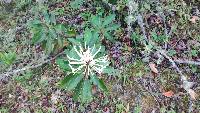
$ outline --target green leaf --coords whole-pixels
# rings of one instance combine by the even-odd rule
[[[79,73],[75,74],[70,74],[64,78],[64,79],[59,82],[60,87],[65,89],[70,90],[68,91],[75,89],[73,88],[77,87],[78,83],[83,79],[83,76]]]
[[[99,79],[99,82],[98,87],[102,90],[107,93],[108,91],[108,90],[103,80],[101,79]]]
[[[83,79],[83,76],[79,73],[76,74],[75,73],[73,79],[70,80],[67,88],[69,90],[73,90],[76,86],[77,88],[78,83]]]
[[[6,54],[7,62],[8,65],[12,64],[16,58],[16,53],[14,52],[8,52],[10,53]]]
[[[64,25],[62,24],[58,24],[54,26],[54,30],[55,29],[57,33],[61,33],[66,31],[66,29]]]
[[[63,47],[63,42],[62,38],[58,37],[57,40],[59,47]]]
[[[92,94],[91,90],[92,92],[92,88],[91,84],[89,80],[85,80],[83,85],[82,92],[82,98],[83,102],[90,102],[92,99]]]
[[[36,19],[37,20],[33,20],[29,22],[28,23],[29,26],[41,24],[41,21]]]
[[[74,74],[70,73],[72,74],[70,74],[65,77],[63,77],[65,78],[60,81],[58,82],[60,83],[58,83],[60,87],[64,89],[68,87],[69,82],[74,76]]]
[[[106,93],[108,93],[108,90],[106,86],[103,81],[104,80],[99,79],[96,75],[92,75],[91,78],[91,79],[95,85],[97,85],[99,89],[100,89]]]
[[[56,64],[60,66],[59,67],[65,71],[71,71],[71,70],[68,64],[69,64],[69,62],[64,60],[64,59],[59,58],[57,59],[56,60]]]
[[[33,33],[41,31],[43,29],[44,29],[42,25],[43,24],[34,24],[30,26],[29,27],[31,32]]]
[[[43,35],[41,31],[39,32],[38,32],[34,34],[33,35],[32,39],[32,43],[35,44],[39,42],[40,39],[41,41],[42,35]]]
[[[115,41],[113,37],[107,32],[104,33],[105,38],[109,40],[110,41]]]
[[[151,33],[151,35],[156,42],[158,40],[158,36],[156,32],[155,31]]]
[[[16,53],[14,52],[9,52],[7,53],[0,53],[0,62],[1,60],[4,64],[9,65],[10,65],[15,61],[16,57]]]
[[[54,47],[53,40],[49,39],[48,39],[45,47],[47,54],[49,54],[53,51]]]
[[[80,42],[80,41],[74,38],[67,38],[69,42],[70,42],[75,45],[79,44]]]
[[[74,96],[72,97],[76,100],[78,100],[78,99],[81,95],[81,93],[83,85],[83,80],[81,80],[78,84],[74,91]]]
[[[56,31],[54,29],[50,28],[49,31],[49,35],[54,39],[58,38],[57,37]]]
[[[135,33],[134,31],[132,35],[131,36],[131,37],[133,40],[135,44],[140,41],[140,35]]]
[[[74,29],[68,29],[70,30],[66,30],[66,35],[68,35],[68,37],[75,37],[76,35],[76,30]]]
[[[114,14],[110,14],[110,15],[104,18],[103,26],[105,26],[109,24],[114,20],[116,15]]]
[[[100,43],[100,40],[98,32],[93,32],[93,34],[92,41],[91,39],[89,45],[93,46],[94,44],[99,43]]]
[[[119,70],[115,69],[112,67],[109,66],[103,70],[103,73],[106,74],[116,76],[120,73]]]
[[[150,4],[144,3],[144,8],[148,10],[152,9],[151,8]]]
[[[51,24],[52,22],[55,26],[56,24],[56,18],[54,14],[52,13],[51,13],[50,18]]]
[[[90,43],[90,42],[92,38],[92,34],[91,30],[87,29],[86,29],[84,33],[84,43],[85,41],[86,45],[91,46]]]
[[[101,17],[97,15],[96,16],[92,15],[91,19],[92,17],[91,22],[91,24],[95,27],[100,27],[102,23],[101,21]]]
[[[47,11],[44,11],[43,13],[45,21],[45,22],[49,24],[51,22],[50,19],[49,15]]]
[[[84,2],[84,0],[75,0],[70,2],[70,6],[74,9],[76,9],[80,8],[80,7]]]
[[[40,43],[46,40],[47,40],[48,37],[46,36],[47,34],[46,33],[46,29],[41,29],[41,38],[36,42],[39,43]]]
[[[107,31],[112,31],[117,29],[121,26],[117,24],[114,24],[104,29]]]
[[[81,58],[76,52],[74,48],[72,48],[67,54],[68,56],[76,59],[80,59]]]

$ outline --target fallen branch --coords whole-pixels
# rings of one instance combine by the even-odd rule
[[[138,14],[137,19],[139,25],[142,31],[145,43],[146,45],[148,43],[148,39],[146,35],[146,31],[144,25],[143,18],[141,14]]]
[[[172,59],[168,56],[167,55],[164,51],[165,50],[158,50],[157,48],[157,51],[171,62],[173,67],[176,69],[181,76],[182,81],[183,79],[186,80],[186,76],[185,78],[181,71]],[[144,26],[143,17],[139,14],[137,18],[138,19],[138,23],[142,31],[144,40],[145,40],[147,45],[149,43],[148,39],[146,35],[146,32]]]
[[[169,60],[169,61],[172,65],[177,71],[181,76],[181,78],[183,81],[187,79],[186,78],[182,73],[182,72],[178,67],[174,61],[163,51],[165,50],[158,50],[160,54],[164,56],[165,58]]]
[[[44,61],[39,64],[30,66],[30,65],[24,67],[20,69],[16,69],[12,71],[10,71],[0,74],[0,81],[6,80],[4,79],[10,77],[11,77],[17,74],[26,70],[33,69],[41,66],[53,60],[64,53],[64,51],[60,53],[53,57],[49,58],[48,58]]]
[[[155,47],[156,52],[157,51],[163,56],[167,59],[169,60],[169,61],[172,65],[178,72],[181,76],[182,86],[187,92],[190,96],[190,99],[196,100],[195,99],[197,95],[194,91],[194,90],[191,89],[194,84],[195,83],[191,82],[188,81],[186,76],[182,74],[181,70],[180,70],[172,58],[171,58],[166,54],[165,50],[160,49],[157,47]],[[142,24],[140,26],[143,33],[144,39],[145,40],[146,40],[146,36],[147,38],[144,26],[144,23],[140,23],[142,22],[141,20],[143,19],[139,18],[138,19],[141,19],[139,20],[138,20],[138,24]],[[146,43],[148,44],[149,42],[147,41]],[[192,109],[191,107],[190,109]]]
[[[200,62],[196,61],[183,60],[174,60],[176,63],[185,64],[198,65],[200,65]]]
[[[162,55],[171,62],[172,66],[177,70],[180,75],[183,75],[179,68],[178,67],[172,59],[162,50],[158,50],[161,55]]]

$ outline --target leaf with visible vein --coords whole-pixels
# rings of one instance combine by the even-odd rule
[[[97,75],[92,75],[94,76],[91,76],[93,83],[98,86],[98,88],[105,92],[106,93],[108,93],[108,90],[106,86],[103,81],[104,80],[102,80],[97,77],[95,76]]]
[[[104,18],[103,26],[105,26],[109,24],[114,20],[116,15],[114,14],[110,14],[110,15]]]
[[[82,92],[82,96],[83,102],[87,102],[91,101],[92,97],[92,91],[91,93],[92,88],[91,84],[89,80],[85,80],[83,85]]]

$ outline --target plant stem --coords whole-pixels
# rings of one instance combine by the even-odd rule
[[[85,77],[87,80],[89,75],[88,74],[89,65],[89,61],[86,65],[85,72]]]

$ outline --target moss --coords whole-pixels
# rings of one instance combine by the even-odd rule
[[[152,111],[152,109],[156,107],[157,106],[156,103],[155,99],[151,96],[145,95],[147,96],[143,96],[142,99],[142,104],[141,105],[143,113],[146,113]]]
[[[128,68],[130,69],[129,74],[133,75],[134,76],[140,76],[138,77],[145,75],[147,73],[147,69],[144,63],[144,62],[141,61],[141,60],[137,60]]]

